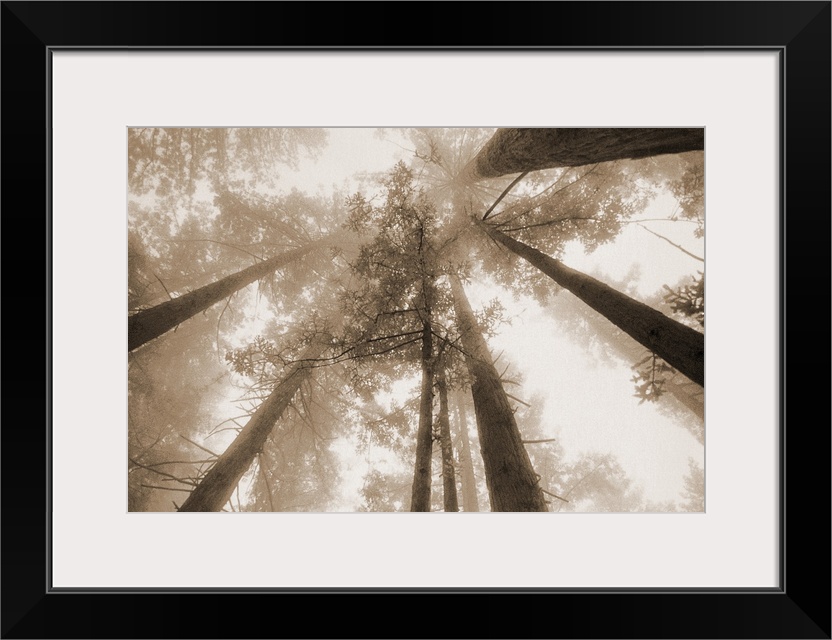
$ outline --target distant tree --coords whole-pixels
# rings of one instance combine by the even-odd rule
[[[480,511],[477,490],[477,485],[475,476],[464,402],[462,398],[462,391],[455,392],[456,402],[459,446],[459,464],[461,471],[460,476],[462,491],[463,510],[467,512],[476,512]]]
[[[568,457],[557,437],[553,437],[551,426],[543,423],[544,398],[534,396],[518,413],[518,420],[524,435],[524,442],[536,470],[540,475],[540,484],[552,511],[601,512],[632,512],[652,510],[652,506],[643,500],[643,489],[633,481],[613,454],[594,451]]]
[[[698,272],[698,275],[692,278],[693,282],[691,284],[683,285],[673,289],[666,285],[663,286],[667,293],[664,297],[665,302],[676,312],[684,316],[690,317],[700,325],[704,327],[705,316],[704,309],[704,272]]]
[[[613,455],[592,453],[581,456],[578,461],[562,468],[557,482],[553,483],[554,489],[564,500],[555,500],[554,511],[579,511],[620,513],[641,511],[645,510],[642,490],[628,476],[618,460]]]
[[[684,511],[701,512],[705,512],[705,486],[704,469],[695,463],[694,459],[689,459],[689,472],[684,479],[684,486],[683,495],[684,501],[682,506]]]
[[[140,194],[153,190],[162,194],[177,193],[193,195],[201,181],[217,184],[240,186],[253,179],[270,185],[276,176],[275,165],[281,163],[296,167],[301,148],[310,153],[318,152],[326,141],[326,132],[320,129],[276,128],[154,128],[128,128],[128,178],[131,189]]]
[[[171,511],[193,487],[193,478],[198,477],[200,468],[211,462],[212,455],[191,445],[187,439],[199,439],[198,433],[213,419],[213,403],[205,403],[205,398],[217,393],[229,383],[230,374],[213,351],[212,319],[201,315],[190,322],[188,331],[171,332],[145,348],[129,353],[127,394],[128,410],[128,501],[130,510],[151,511]],[[183,375],[183,363],[187,368],[187,375]]]
[[[341,480],[338,456],[330,445],[343,431],[343,424],[336,414],[329,391],[337,389],[342,367],[322,367],[315,367],[314,375],[304,383],[290,406],[291,411],[285,411],[277,428],[273,430],[248,473],[238,485],[246,485],[244,492],[234,491],[243,499],[238,509],[246,511],[292,511],[317,512],[329,510],[331,501],[337,498]]]
[[[361,490],[362,504],[358,510],[372,512],[393,512],[405,510],[407,506],[406,501],[401,498],[412,489],[412,476],[404,473],[394,474],[385,474],[377,470],[373,470],[365,477],[363,486]]]
[[[704,189],[705,185],[704,158],[700,157],[689,161],[685,167],[681,176],[677,179],[669,182],[669,189],[679,203],[679,209],[678,218],[693,221],[697,224],[695,236],[700,238],[704,237]]]
[[[443,505],[445,511],[454,512],[459,511],[453,452],[453,446],[451,437],[448,395],[448,386],[445,371],[444,364],[440,364],[437,370],[436,383],[439,398],[438,431],[438,437],[441,449],[443,488]]]

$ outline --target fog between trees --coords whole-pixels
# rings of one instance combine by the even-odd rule
[[[143,129],[129,130],[128,431],[128,508],[132,511],[704,511],[704,172],[701,130],[635,129],[405,129],[383,130],[264,129]],[[330,175],[326,158],[336,151],[351,158]]]

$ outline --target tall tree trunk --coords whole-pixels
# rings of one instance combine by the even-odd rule
[[[317,336],[304,352],[299,360],[291,365],[283,378],[275,387],[271,394],[257,409],[235,439],[206,474],[202,480],[180,507],[179,512],[220,511],[230,497],[234,489],[264,445],[275,425],[303,383],[311,375],[313,360],[319,357],[329,345],[330,336],[324,333]]]
[[[458,422],[458,428],[461,445],[459,451],[459,461],[461,469],[461,479],[463,508],[464,512],[480,512],[475,476],[465,409],[461,392],[455,393]]]
[[[558,167],[585,165],[620,159],[632,159],[704,149],[704,128],[505,128],[498,130],[463,171],[465,179],[472,181],[514,173]]]
[[[427,319],[423,325],[421,358],[422,372],[419,425],[417,434],[414,476],[412,487],[411,512],[425,512],[430,511],[433,426],[433,385],[434,381],[431,322]]]
[[[538,480],[522,441],[513,412],[483,337],[478,328],[472,311],[459,279],[451,273],[450,279],[456,316],[461,333],[467,368],[472,378],[472,389],[481,449],[492,510],[505,512],[548,511]]]
[[[421,364],[422,372],[419,425],[417,434],[414,475],[411,498],[411,512],[430,512],[431,506],[432,459],[433,429],[433,390],[436,363],[433,352],[432,327],[432,315],[435,296],[435,277],[428,267],[427,254],[428,247],[424,244],[425,234],[425,226],[423,221],[419,228],[418,262],[421,275],[422,333]]]
[[[450,428],[447,381],[444,367],[439,365],[437,373],[437,384],[439,399],[439,412],[438,417],[442,464],[444,511],[449,512],[458,512],[459,508],[454,467],[453,448],[451,437]]]
[[[574,270],[545,254],[483,223],[486,233],[508,249],[529,262],[606,318],[645,347],[655,353],[680,372],[698,384],[704,387],[704,335],[689,327],[583,273]]]
[[[304,247],[286,252],[267,260],[262,261],[236,273],[204,286],[191,292],[131,315],[128,319],[128,350],[132,351],[227,297],[246,286],[303,256],[316,247],[318,243],[313,242]]]

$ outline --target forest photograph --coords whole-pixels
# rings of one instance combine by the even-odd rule
[[[128,341],[127,512],[416,512],[701,513],[705,511],[705,285],[704,128],[127,128]]]

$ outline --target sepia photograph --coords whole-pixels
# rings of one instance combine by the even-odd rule
[[[27,204],[5,222],[39,226],[6,238],[46,238],[34,252],[12,252],[6,293],[23,328],[8,331],[47,350],[13,363],[46,367],[45,385],[31,384],[38,374],[6,377],[17,407],[42,407],[31,393],[46,395],[45,429],[18,419],[5,432],[7,484],[2,637],[262,637],[258,616],[180,616],[184,596],[219,612],[239,602],[270,605],[312,595],[343,605],[344,597],[455,595],[503,599],[508,616],[480,615],[484,636],[533,637],[536,617],[519,613],[528,596],[557,606],[556,634],[567,637],[829,637],[829,594],[816,579],[828,548],[829,528],[814,510],[789,508],[809,494],[828,504],[829,448],[811,425],[820,392],[793,376],[823,314],[799,310],[798,281],[823,279],[829,205],[829,0],[792,3],[619,3],[544,7],[533,14],[488,4],[456,25],[450,15],[410,11],[399,38],[376,26],[379,12],[340,11],[328,25],[302,2],[275,27],[271,3],[171,5],[4,3],[3,47],[14,73],[7,73],[7,187]],[[333,636],[344,635],[344,616],[328,616]],[[349,600],[346,618],[367,628]],[[709,316],[705,373],[705,272]],[[160,615],[140,615],[150,595]]]
[[[127,510],[131,512],[424,512],[703,513],[706,505],[704,350],[705,292],[704,128],[188,128],[130,127],[127,133],[128,351]]]

